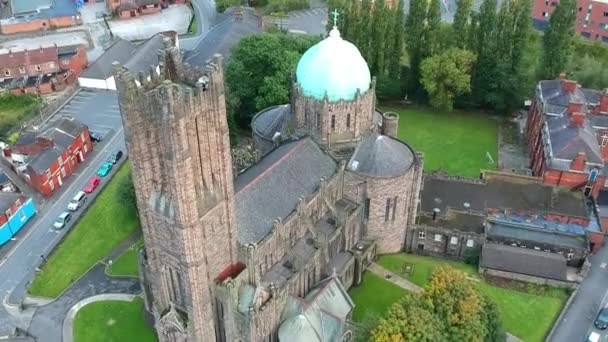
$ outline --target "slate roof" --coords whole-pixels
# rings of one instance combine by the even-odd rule
[[[18,198],[22,197],[22,195],[17,193],[0,192],[0,209],[2,214],[4,214],[15,202]]]
[[[253,117],[251,126],[253,131],[266,139],[272,141],[276,132],[280,132],[283,138],[288,138],[288,125],[291,118],[291,110],[290,105],[286,104],[286,105],[273,106],[260,112]]]
[[[486,232],[489,237],[503,237],[520,241],[526,241],[544,243],[551,245],[559,246],[577,249],[582,249],[586,250],[589,247],[587,241],[584,235],[579,235],[567,234],[543,229],[542,227],[535,227],[531,225],[489,221],[487,223],[488,227]]]
[[[299,140],[283,144],[263,158],[257,163],[238,176],[235,182],[236,200],[236,217],[239,229],[239,241],[244,244],[257,242],[264,238],[270,231],[272,227],[272,221],[276,218],[285,218],[294,210],[301,196],[308,196],[317,190],[321,177],[330,178],[337,170],[336,162],[320,150],[310,137]]]
[[[113,72],[112,62],[117,61],[124,65],[131,57],[135,52],[137,48],[133,43],[122,39],[120,39],[115,42],[93,63],[79,76],[85,78],[100,79],[104,80],[112,76]]]
[[[57,47],[53,46],[51,47],[45,47],[36,49],[17,51],[10,51],[0,55],[0,68],[13,68],[21,66],[26,66],[38,64],[42,64],[50,62],[54,62],[58,63],[58,53]]]
[[[575,158],[578,152],[585,152],[587,162],[599,164],[604,164],[595,131],[588,120],[585,121],[582,127],[572,127],[570,124],[570,118],[566,115],[556,117],[547,117],[546,123],[549,130],[553,158],[557,158],[571,160]]]
[[[48,148],[43,151],[32,158],[27,167],[33,171],[37,174],[40,175],[47,171],[52,164],[52,163],[56,161],[61,154],[62,154],[63,150],[54,146],[49,148]]]
[[[39,12],[39,11],[51,8],[54,5],[52,0],[29,0],[25,1],[21,0],[11,0],[11,4],[12,12],[15,14],[28,13]]]
[[[449,210],[447,215],[438,216],[435,221],[429,216],[419,215],[417,219],[419,224],[436,227],[440,227],[459,230],[465,232],[472,232],[480,234],[484,233],[484,227],[485,215],[484,215],[453,210]]]
[[[440,209],[440,215],[445,215],[447,209],[452,208],[458,210],[468,210],[479,213],[485,213],[486,209],[510,209],[514,211],[520,211],[533,213],[541,215],[547,213],[557,213],[569,216],[587,218],[589,215],[584,198],[581,192],[547,186],[535,181],[524,182],[524,178],[516,177],[513,181],[508,177],[500,177],[486,176],[486,180],[481,183],[465,182],[429,175],[424,178],[424,185],[421,197],[421,212],[432,213],[434,208]]]
[[[390,137],[377,134],[370,134],[362,139],[357,146],[348,164],[348,170],[361,174],[374,177],[394,177],[402,175],[410,169],[415,161],[415,153],[408,145],[396,139]]]
[[[37,19],[51,18],[71,16],[75,16],[79,14],[72,0],[10,0],[10,11],[2,11],[2,20],[10,23],[19,22],[28,22]]]
[[[127,62],[123,64],[125,68],[131,71],[136,76],[140,71],[147,74],[149,71],[151,66],[154,67],[158,66],[159,62],[158,52],[163,48],[163,40],[164,36],[160,33],[158,33],[144,42],[144,43],[137,47],[136,51],[132,55]]]
[[[354,257],[353,256],[351,252],[345,251],[347,252],[343,252],[339,253],[332,258],[329,262],[327,267],[330,272],[334,270],[338,274],[342,274],[346,267]]]
[[[563,281],[567,281],[567,273],[566,258],[560,254],[540,251],[525,248],[487,243],[482,247],[480,262],[480,267],[497,270],[533,276]]]

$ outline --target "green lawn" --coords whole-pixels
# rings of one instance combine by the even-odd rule
[[[139,226],[135,210],[129,208],[122,205],[117,201],[119,188],[122,179],[128,177],[130,166],[126,162],[96,199],[87,212],[72,229],[63,241],[49,257],[40,274],[35,277],[29,289],[30,294],[38,296],[54,298],[60,294],[97,262],[110,254],[114,248],[137,230]]]
[[[445,112],[422,108],[385,107],[383,111],[392,111],[399,114],[399,138],[412,146],[415,150],[424,152],[425,158],[425,171],[445,170],[450,174],[473,177],[478,177],[481,169],[497,169],[497,145],[498,123],[487,115],[473,112],[463,112],[459,111]],[[492,156],[493,164],[488,157],[488,152]]]
[[[193,15],[193,18],[190,25],[189,29],[189,33],[192,35],[196,35],[198,31],[197,16],[195,15]]]
[[[508,332],[528,342],[543,341],[545,335],[555,320],[568,296],[565,290],[535,286],[529,286],[534,292],[528,293],[511,289],[493,286],[481,279],[477,284],[480,291],[489,297],[497,304],[503,320],[503,325]],[[463,271],[471,276],[480,279],[474,267],[464,263],[407,254],[394,254],[379,257],[378,263],[384,267],[407,278],[418,285],[423,286],[428,283],[430,275],[435,267],[442,266],[449,266]],[[413,272],[409,276],[403,273],[405,263],[413,265]]]
[[[137,277],[139,273],[138,268],[138,251],[143,244],[143,240],[139,240],[132,246],[116,259],[113,261],[112,265],[107,268],[107,274],[114,276],[132,276]]]
[[[39,106],[39,97],[32,95],[24,95],[18,96],[8,94],[0,96],[0,138],[8,139],[8,132],[13,129],[17,128],[26,120],[37,114],[36,108]]]
[[[353,315],[355,321],[361,322],[368,313],[375,313],[379,315],[384,315],[391,305],[401,298],[407,291],[370,272],[366,272],[363,276],[363,280],[360,285],[352,288],[349,293],[355,304]]]
[[[103,301],[91,303],[83,307],[76,315],[73,328],[74,341],[79,342],[121,342],[126,341],[149,342],[157,341],[156,335],[152,328],[145,323],[143,315],[143,300],[138,297],[131,302],[121,301]]]

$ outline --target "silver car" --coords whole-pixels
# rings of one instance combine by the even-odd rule
[[[59,216],[54,222],[53,224],[54,228],[58,229],[62,229],[63,228],[70,222],[71,218],[71,214],[68,212],[64,212],[59,215]]]

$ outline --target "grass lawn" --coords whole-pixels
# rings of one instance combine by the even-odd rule
[[[193,35],[196,35],[198,31],[197,17],[198,16],[194,15],[191,23],[189,29],[189,33]]]
[[[424,108],[383,107],[383,111],[392,111],[399,114],[399,138],[411,145],[415,150],[424,152],[425,157],[424,164],[426,171],[444,170],[450,174],[473,177],[478,177],[481,169],[493,170],[497,168],[497,145],[498,121],[492,119],[486,114],[459,111],[445,112]],[[488,157],[488,152],[492,156],[493,164]]]
[[[565,290],[535,286],[529,286],[537,291],[528,293],[512,289],[493,286],[481,279],[478,283],[479,290],[493,300],[497,305],[501,314],[504,328],[510,333],[528,342],[543,341],[545,335],[558,315],[568,295]],[[463,271],[471,276],[479,279],[475,267],[461,262],[457,262],[440,259],[407,254],[395,254],[380,256],[378,263],[384,267],[407,278],[411,281],[421,286],[427,284],[433,269],[439,266],[449,266]],[[404,275],[403,268],[405,262],[414,266],[412,275]]]
[[[119,342],[126,341],[149,342],[158,341],[154,332],[145,322],[143,315],[143,300],[137,296],[132,302],[120,301],[102,301],[89,304],[83,307],[77,314],[74,321],[73,331],[74,341],[81,342]]]
[[[132,246],[128,249],[121,255],[117,259],[113,260],[112,265],[107,268],[107,274],[114,276],[132,276],[137,277],[139,273],[138,268],[138,251],[141,246],[143,246],[143,240],[139,240]]]
[[[135,210],[129,208],[122,205],[117,201],[119,188],[121,184],[121,179],[128,177],[130,167],[128,163],[125,163],[88,209],[86,213],[72,229],[62,242],[52,253],[43,267],[41,273],[35,277],[29,289],[30,294],[38,296],[54,298],[60,294],[97,262],[108,255],[115,247],[138,229],[139,225]]]
[[[366,272],[363,276],[363,281],[359,286],[351,288],[349,293],[355,304],[353,315],[353,320],[361,322],[368,313],[375,313],[379,315],[384,315],[391,305],[400,299],[407,291],[370,272]]]
[[[0,96],[0,137],[7,138],[7,135],[10,130],[21,125],[23,121],[37,114],[36,108],[39,106],[38,97],[34,95],[25,95],[17,96],[8,94]]]

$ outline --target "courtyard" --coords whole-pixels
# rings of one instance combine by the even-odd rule
[[[384,112],[391,111],[399,114],[399,126],[398,137],[413,147],[416,151],[423,152],[425,157],[424,164],[426,172],[442,170],[454,175],[478,178],[481,170],[496,170],[498,165],[497,138],[499,121],[484,113],[457,111],[447,112],[439,111],[424,107],[402,107],[389,106],[381,108]]]
[[[99,261],[106,257],[122,242],[130,236],[138,231],[139,225],[136,213],[133,209],[124,206],[117,201],[121,180],[129,176],[130,165],[125,163],[118,171],[80,220],[57,247],[42,267],[41,272],[35,277],[28,290],[31,295],[43,297],[54,298],[58,296]]]
[[[113,342],[126,341],[149,342],[158,341],[153,330],[144,320],[143,314],[144,310],[143,301],[139,296],[131,301],[102,301],[90,303],[79,310],[74,321],[73,331],[74,341],[81,342]]]
[[[434,269],[440,266],[448,266],[464,272],[477,284],[479,291],[494,301],[497,305],[503,321],[503,327],[511,334],[528,342],[542,341],[558,315],[568,296],[566,290],[538,286],[517,284],[506,287],[494,286],[479,276],[475,266],[459,262],[429,257],[400,253],[380,256],[377,263],[381,266],[420,286],[426,286]],[[351,294],[355,303],[359,308],[355,309],[354,320],[359,321],[369,313],[383,314],[398,297],[400,288],[392,289],[396,286],[389,282],[368,272],[363,283],[359,287],[351,289]],[[374,299],[372,305],[369,304],[370,298]],[[378,297],[379,292],[383,294]]]

